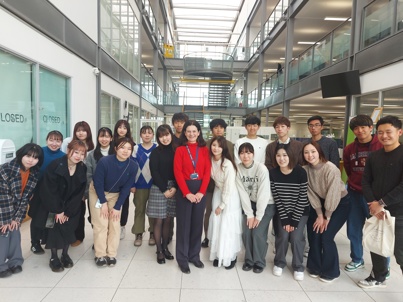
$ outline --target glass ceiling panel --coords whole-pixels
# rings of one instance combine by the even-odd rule
[[[231,34],[237,20],[242,5],[245,0],[172,0],[173,15],[176,17],[174,21],[175,27],[174,31],[175,31],[178,40],[184,41],[217,42],[221,42],[222,43],[229,42]]]

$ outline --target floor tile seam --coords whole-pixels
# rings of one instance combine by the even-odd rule
[[[237,274],[239,283],[240,283],[241,288],[244,299],[244,301],[248,301],[247,300],[245,293],[245,290],[242,283],[240,276],[240,274],[239,267],[235,267]]]

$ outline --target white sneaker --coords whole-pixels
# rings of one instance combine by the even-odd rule
[[[297,281],[303,281],[304,279],[304,272],[302,272],[294,271],[294,279]]]
[[[273,269],[273,275],[280,277],[282,275],[283,269],[277,266],[274,266]]]
[[[125,237],[125,226],[121,226],[120,239],[121,240],[123,240]]]

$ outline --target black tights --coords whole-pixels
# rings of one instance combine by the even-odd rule
[[[167,217],[164,219],[158,218],[154,218],[154,238],[156,242],[157,251],[161,251],[167,248],[169,237],[170,226],[172,218],[171,217]]]
[[[51,259],[55,259],[58,258],[57,251],[57,249],[55,248],[51,248]],[[62,250],[62,255],[68,255],[69,244],[67,244],[67,246],[66,244]]]

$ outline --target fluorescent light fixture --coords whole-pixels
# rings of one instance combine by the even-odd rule
[[[315,42],[303,41],[299,41],[298,44],[303,45],[313,45],[317,43]]]
[[[327,21],[344,21],[348,20],[348,18],[338,17],[325,17],[324,20]]]

